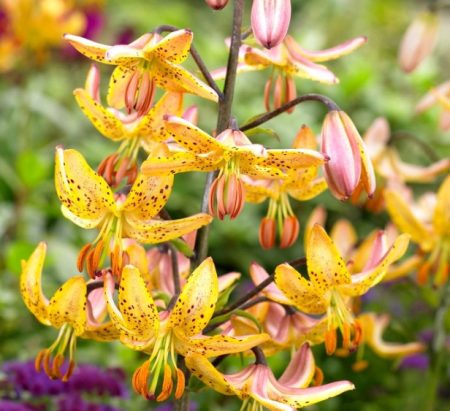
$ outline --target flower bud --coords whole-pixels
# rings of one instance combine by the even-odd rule
[[[228,1],[229,0],[205,0],[209,7],[215,10],[219,10],[224,8],[227,5]]]
[[[366,153],[364,143],[352,121],[344,111],[332,110],[327,115],[324,121],[322,132],[322,152],[330,158],[328,162],[324,164],[324,174],[330,190],[335,197],[341,200],[347,200],[361,183],[368,196],[372,196],[375,190],[375,177],[372,164]]]
[[[416,17],[406,31],[400,45],[398,60],[401,68],[404,72],[409,73],[415,70],[418,65],[431,53],[437,40],[438,28],[438,19],[436,14],[429,12],[424,12]]]
[[[269,49],[276,46],[282,42],[286,35],[288,30],[291,16],[291,4],[290,0],[253,0],[251,15],[251,24],[253,32],[257,40],[265,47]]]

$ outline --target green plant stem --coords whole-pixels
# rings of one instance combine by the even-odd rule
[[[231,117],[231,112],[234,94],[236,79],[239,50],[241,43],[241,39],[242,19],[244,7],[244,0],[234,0],[234,5],[233,22],[230,49],[228,60],[227,69],[223,93],[223,99],[219,100],[217,128],[216,129],[217,133],[224,131],[229,125]],[[205,226],[198,230],[195,251],[195,258],[193,262],[194,267],[198,266],[206,257],[208,253],[208,244],[209,226]],[[208,213],[209,195],[210,189],[213,182],[217,175],[217,172],[208,173],[202,201],[201,212]]]
[[[425,403],[424,411],[438,411],[436,402],[436,398],[443,370],[446,363],[445,358],[450,354],[447,345],[447,334],[445,318],[448,315],[450,307],[450,281],[448,281],[442,293],[441,300],[436,312],[433,330],[433,339],[431,345],[431,349],[430,358],[431,356],[429,375],[427,381]]]

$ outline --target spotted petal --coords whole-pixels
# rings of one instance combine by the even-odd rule
[[[272,149],[267,151],[268,158],[262,163],[265,165],[274,166],[285,169],[295,169],[315,166],[319,166],[324,163],[325,159],[324,155],[316,151],[308,149]]]
[[[109,212],[115,210],[115,203],[112,191],[104,179],[91,169],[81,154],[75,150],[63,150],[60,146],[56,149],[55,162],[56,160],[55,172],[55,185],[58,196],[64,206],[77,217],[86,220],[99,220]]]
[[[129,221],[145,222],[156,216],[168,201],[173,185],[173,175],[168,175],[157,177],[150,177],[139,173],[128,195],[126,200],[121,209],[126,213],[127,219]]]
[[[218,296],[218,282],[217,275],[212,258],[207,258],[195,270],[188,279],[170,315],[168,325],[169,327],[178,328],[188,337],[198,334],[203,330],[210,320],[213,315]]]
[[[295,307],[309,314],[321,314],[325,312],[329,305],[329,298],[325,297],[321,290],[314,286],[312,282],[306,280],[301,274],[288,264],[281,264],[275,268],[275,283],[278,287],[289,299]]]
[[[145,244],[154,244],[171,240],[180,237],[201,227],[212,222],[212,217],[207,214],[200,213],[186,218],[174,220],[161,220],[155,219],[145,222],[140,222],[125,215],[124,230],[124,236],[134,239]]]
[[[84,338],[97,341],[105,342],[114,341],[120,338],[120,332],[114,324],[114,323],[110,321],[106,323],[88,327],[80,337]]]
[[[91,40],[82,37],[69,34],[65,34],[64,39],[70,43],[75,49],[85,56],[95,61],[106,64],[116,64],[111,62],[106,59],[106,53],[110,47],[110,46],[95,42]]]
[[[40,322],[46,325],[50,325],[50,321],[48,315],[48,308],[49,302],[42,292],[41,281],[42,271],[47,249],[46,243],[41,242],[34,251],[27,261],[22,260],[22,272],[20,278],[20,291],[26,306]]]
[[[118,65],[114,70],[111,76],[108,89],[107,98],[107,102],[109,106],[118,109],[124,108],[125,104],[125,98],[126,92],[131,80],[134,75],[138,75],[136,69],[124,66]]]
[[[143,54],[146,59],[150,60],[155,57],[161,60],[167,60],[175,64],[180,64],[186,60],[188,56],[193,38],[193,34],[191,30],[183,29],[170,33],[154,45],[150,43],[143,49]]]
[[[69,324],[74,328],[76,335],[82,335],[86,327],[87,317],[86,311],[87,289],[86,282],[82,276],[75,276],[64,283],[55,293],[49,303],[48,309],[48,313],[51,324],[56,328],[60,328],[63,324]]]
[[[311,283],[317,288],[320,293],[325,293],[331,287],[343,284],[349,284],[351,280],[350,274],[343,259],[335,245],[331,239],[320,225],[316,224],[312,229],[306,245],[306,252],[308,272]]]

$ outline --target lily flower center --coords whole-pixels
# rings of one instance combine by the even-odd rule
[[[63,381],[67,381],[71,376],[75,366],[74,358],[76,349],[76,337],[74,329],[68,324],[64,324],[61,328],[57,338],[53,344],[50,347],[39,352],[35,360],[35,369],[39,372],[43,369],[50,379],[60,379]],[[67,349],[69,352],[69,359],[67,367],[65,367],[65,353]],[[66,368],[65,372],[63,373],[64,368]]]

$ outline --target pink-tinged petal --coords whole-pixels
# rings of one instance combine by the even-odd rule
[[[367,42],[367,37],[361,36],[348,40],[334,47],[318,51],[312,51],[302,48],[289,34],[285,39],[285,44],[291,54],[295,59],[301,56],[302,57],[313,62],[323,62],[337,59],[352,52],[363,45]]]
[[[109,48],[106,53],[105,57],[107,61],[113,64],[129,66],[129,65],[133,66],[140,60],[144,58],[143,51],[138,49],[128,46],[130,45],[117,45]]]
[[[281,304],[285,304],[289,305],[290,301],[278,288],[274,283],[270,283],[267,287],[263,289],[261,293],[267,295],[271,299]],[[249,271],[251,279],[255,285],[258,285],[269,277],[269,275],[265,269],[257,263],[253,262],[250,267]]]
[[[218,277],[218,285],[219,293],[223,292],[237,282],[241,276],[241,274],[237,272],[232,272],[225,274]]]
[[[446,131],[450,130],[450,112],[443,110],[445,111],[441,112],[439,119],[439,127],[442,131]]]
[[[356,188],[361,176],[361,157],[358,145],[352,135],[349,135],[339,111],[330,111],[327,115],[324,121],[322,131],[322,152],[329,156],[330,160],[324,165],[325,177],[331,192],[338,198],[342,200],[349,198]]]
[[[185,29],[181,29],[170,33],[155,44],[150,43],[144,48],[143,52],[144,58],[151,61],[155,57],[161,60],[166,60],[175,64],[180,64],[188,58],[190,49],[193,39],[193,34],[191,30]]]
[[[298,149],[305,149],[316,150],[318,146],[316,137],[311,128],[304,124],[303,124],[298,131],[291,148]]]
[[[317,224],[321,226],[324,226],[326,221],[327,216],[327,212],[325,208],[321,206],[316,206],[312,211],[307,221],[305,226],[304,243],[306,244],[308,241],[308,239],[313,227]]]
[[[344,219],[339,219],[333,226],[331,231],[330,236],[333,242],[336,246],[343,257],[346,258],[350,257],[351,252],[355,246],[358,240],[357,234],[352,224],[348,220]]]
[[[436,13],[427,12],[423,12],[416,17],[406,31],[400,45],[398,61],[399,59],[400,68],[407,73],[414,71],[419,65],[432,51],[436,43],[438,32],[438,17]]]
[[[89,292],[87,300],[88,316],[88,326],[94,326],[101,322],[105,317],[107,310],[107,305],[106,300],[104,295],[104,291],[101,287],[96,289]]]
[[[432,89],[420,100],[415,109],[416,113],[420,113],[426,110],[431,107],[438,102],[440,96],[445,96],[450,94],[450,81],[447,81],[442,84]]]
[[[337,84],[339,81],[337,77],[327,68],[325,66],[313,63],[306,59],[298,55],[292,63],[285,67],[285,71],[289,74],[299,77],[328,84]]]
[[[317,288],[309,281],[304,278],[301,274],[288,264],[281,264],[275,268],[275,283],[280,290],[287,296],[294,306],[308,314],[321,314],[325,312],[329,305],[329,298],[323,294],[322,290]]]
[[[402,234],[396,239],[394,243],[377,264],[367,270],[357,274],[352,275],[351,280],[351,284],[346,284],[339,286],[339,291],[343,294],[353,297],[363,295],[372,287],[381,281],[387,272],[389,265],[401,258],[406,251],[409,243],[410,236],[407,234]],[[374,254],[375,256],[377,254],[380,246],[376,244]]]
[[[308,344],[303,344],[292,357],[287,367],[279,379],[278,382],[283,385],[293,388],[303,388],[308,387],[315,374],[315,363],[313,354]]]
[[[282,46],[277,46],[268,51],[266,50],[261,50],[257,48],[248,47],[244,48],[243,61],[244,59],[245,66],[241,67],[241,71],[252,71],[251,67],[260,70],[273,65],[280,67],[284,66],[287,62],[285,54],[283,51]]]
[[[228,3],[228,0],[205,0],[206,2],[212,9],[217,10],[223,9]]]
[[[391,133],[389,124],[384,117],[377,117],[373,122],[364,134],[363,139],[365,143],[369,157],[373,160],[376,160],[384,151],[388,142]]]
[[[182,115],[182,118],[191,123],[195,125],[199,124],[198,123],[199,115],[199,111],[197,106],[196,105],[192,105],[185,110]],[[175,113],[169,113],[171,114],[178,115]]]
[[[168,322],[168,327],[180,329],[185,336],[190,337],[200,333],[207,324],[213,315],[218,296],[218,282],[217,275],[213,260],[207,257],[194,271],[190,276],[181,293],[170,315]]]
[[[251,24],[253,32],[257,40],[265,47],[270,49],[276,46],[282,42],[286,35],[288,30],[291,17],[291,0],[253,0],[251,12]]]
[[[42,271],[46,254],[47,247],[46,243],[41,242],[34,251],[27,261],[22,260],[22,271],[20,277],[20,292],[26,306],[37,319],[45,325],[50,325],[50,321],[48,315],[48,308],[49,302],[42,291],[41,283]]]
[[[82,54],[91,59],[98,62],[106,64],[116,64],[111,62],[106,59],[106,52],[112,47],[107,45],[106,45],[95,42],[94,41],[70,34],[65,34],[64,39],[70,43],[74,48]]]
[[[100,72],[96,64],[92,64],[86,78],[85,85],[85,89],[91,98],[99,103],[100,103]]]
[[[376,266],[381,260],[388,250],[387,243],[387,237],[385,233],[381,230],[376,233],[373,243],[371,252],[367,261],[362,271],[370,270]]]

